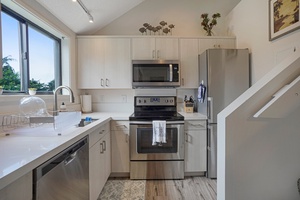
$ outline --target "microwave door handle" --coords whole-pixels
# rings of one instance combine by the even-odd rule
[[[170,82],[174,81],[173,80],[173,67],[170,63],[169,67],[170,69]]]

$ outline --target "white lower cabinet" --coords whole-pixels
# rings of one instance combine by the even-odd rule
[[[91,133],[89,136],[90,149],[89,150],[89,173],[90,195],[90,200],[97,200],[99,195],[105,184],[110,174],[111,170],[111,158],[110,135],[110,131],[109,122],[98,129]]]
[[[0,190],[0,200],[32,200],[33,196],[32,195],[33,187],[32,189],[33,184],[32,179],[32,172],[30,172],[26,174]]]
[[[130,171],[129,165],[130,161],[129,152],[129,121],[125,120],[127,121],[111,121],[111,131],[112,161],[112,174],[114,175],[118,174],[118,176],[122,176],[126,174],[129,175],[129,169]]]
[[[185,121],[185,173],[193,173],[206,172],[207,168],[207,139],[206,120],[198,120],[194,121]]]

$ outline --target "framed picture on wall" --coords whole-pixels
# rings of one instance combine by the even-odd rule
[[[299,2],[300,0],[269,0],[269,40],[271,41],[300,28],[299,13]]]

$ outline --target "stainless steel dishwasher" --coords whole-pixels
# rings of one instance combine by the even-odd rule
[[[68,200],[89,200],[89,164],[88,143],[88,139],[89,138],[85,137],[68,148],[44,163],[38,167],[34,171],[34,190],[33,194],[35,200],[61,200],[59,199]]]

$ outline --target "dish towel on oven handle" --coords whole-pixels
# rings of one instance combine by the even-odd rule
[[[155,120],[153,121],[152,122],[153,134],[152,145],[156,145],[162,143],[166,143],[166,121],[160,120]]]

